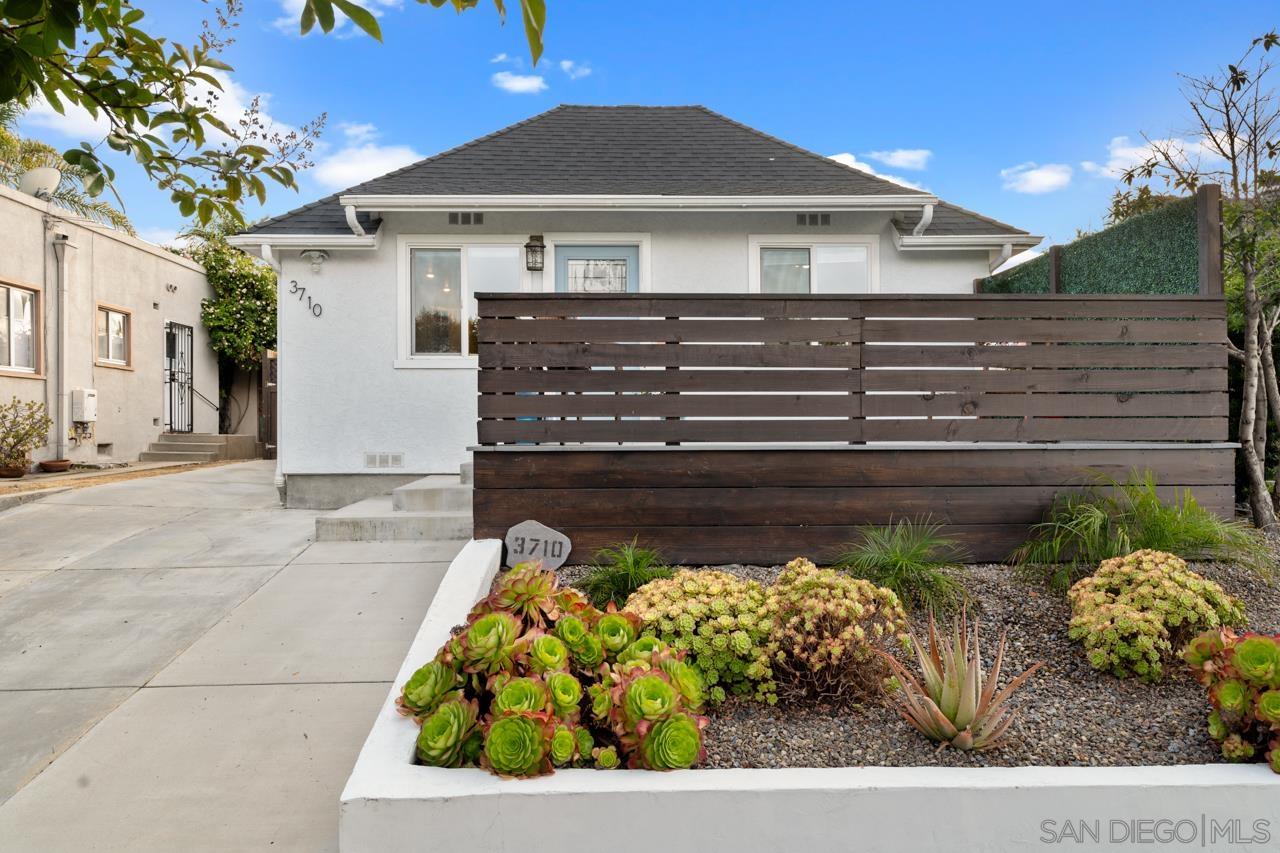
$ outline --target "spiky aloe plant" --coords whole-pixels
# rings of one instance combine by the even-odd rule
[[[929,621],[928,648],[911,632],[911,640],[923,678],[923,683],[889,654],[881,652],[901,685],[901,690],[895,694],[898,713],[911,725],[931,740],[963,750],[984,750],[999,746],[1014,717],[1006,702],[1044,663],[1038,661],[996,693],[1005,650],[1006,636],[1002,633],[990,675],[983,671],[977,620],[971,626],[964,610],[955,621],[950,639],[939,636],[932,614]]]

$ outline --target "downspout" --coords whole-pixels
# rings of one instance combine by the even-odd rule
[[[989,269],[993,271],[1010,259],[1013,253],[1013,247],[1012,243],[1006,243],[1002,245],[1000,253],[996,260],[989,264]]]
[[[344,212],[347,224],[352,232],[355,236],[365,236],[366,232],[359,222],[357,216],[357,211],[355,205],[344,205]]]
[[[65,362],[67,343],[67,324],[66,251],[69,239],[68,235],[54,232],[52,245],[55,256],[55,291],[57,342],[54,369],[55,398],[56,402],[55,409],[54,426],[56,433],[56,459],[67,459],[66,391],[65,386]]]
[[[926,204],[923,209],[921,219],[913,229],[912,236],[922,236],[931,223],[934,213],[934,204]]]

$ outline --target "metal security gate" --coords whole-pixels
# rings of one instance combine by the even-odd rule
[[[173,322],[165,322],[165,430],[171,433],[191,433],[193,429],[192,411],[193,407],[192,369],[193,347],[193,327]]]

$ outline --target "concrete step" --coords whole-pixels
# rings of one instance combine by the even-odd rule
[[[139,461],[144,462],[211,462],[218,460],[218,454],[213,452],[170,451],[147,450],[140,454]]]
[[[171,442],[182,443],[193,441],[219,443],[225,443],[226,436],[218,434],[202,433],[172,433],[166,432],[159,435],[157,439],[158,443],[167,443]]]
[[[464,463],[460,465],[460,473],[461,483],[469,486],[474,484],[474,467],[473,463]]]
[[[165,452],[171,450],[177,445],[199,444],[204,446],[198,449],[199,452],[214,452],[219,460],[251,459],[258,457],[259,451],[256,436],[247,434],[169,433],[161,433],[151,447],[150,451]]]
[[[472,487],[461,485],[459,476],[431,475],[392,490],[393,510],[398,511],[451,510],[470,510],[472,503]]]
[[[225,446],[220,443],[194,440],[182,442],[173,441],[155,442],[150,445],[149,450],[155,452],[184,452],[213,453],[216,457],[220,455]]]
[[[395,511],[392,495],[381,495],[360,501],[316,519],[316,541],[378,541],[465,540],[470,538],[473,528],[471,512],[454,510],[431,510]]]

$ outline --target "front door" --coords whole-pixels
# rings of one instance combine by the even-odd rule
[[[173,322],[165,322],[165,430],[171,433],[189,433],[193,432],[192,411],[192,381],[193,327]]]
[[[554,249],[555,261],[555,288],[557,292],[576,293],[618,293],[637,292],[639,283],[639,248],[634,245],[556,245]]]

